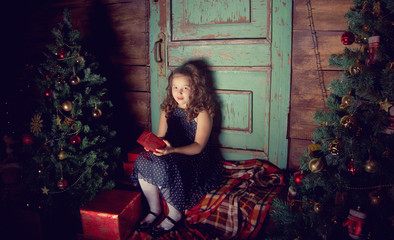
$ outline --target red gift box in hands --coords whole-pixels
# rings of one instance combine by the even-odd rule
[[[160,149],[165,147],[166,145],[164,141],[151,132],[144,131],[138,139],[137,142],[147,149],[146,150],[150,151],[155,152],[155,149]]]

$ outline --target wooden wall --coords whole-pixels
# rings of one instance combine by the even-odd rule
[[[150,117],[149,44],[149,0],[63,0],[59,1],[41,0],[23,0],[27,3],[23,6],[19,3],[12,4],[11,19],[12,33],[18,37],[14,43],[18,45],[16,50],[10,50],[11,61],[22,59],[26,62],[32,61],[39,56],[47,43],[52,43],[50,29],[61,20],[64,6],[70,8],[73,24],[84,36],[84,45],[92,53],[97,56],[112,87],[112,92],[117,108],[116,117],[122,139],[127,142],[126,146],[132,148],[137,135],[143,130],[150,130],[151,126]],[[289,156],[288,169],[298,169],[299,160],[307,146],[311,143],[312,133],[317,126],[313,119],[313,115],[317,109],[323,109],[323,100],[322,93],[319,83],[316,59],[308,15],[307,1],[301,0],[293,0],[293,34],[291,99],[289,125]],[[310,0],[314,30],[316,30],[317,44],[322,73],[321,80],[326,87],[332,79],[339,75],[339,71],[328,66],[328,60],[331,54],[343,52],[344,47],[340,41],[340,36],[347,27],[347,23],[343,16],[353,4],[351,0]]]
[[[289,127],[289,153],[288,168],[294,170],[299,167],[299,159],[303,154],[308,145],[312,143],[312,135],[317,125],[313,119],[313,116],[316,110],[324,108],[323,95],[320,85],[320,80],[327,94],[330,93],[327,87],[331,80],[339,76],[339,71],[329,66],[328,61],[331,54],[338,54],[343,52],[344,48],[340,40],[341,35],[347,28],[347,22],[343,15],[353,6],[353,0],[310,0],[311,14],[308,13],[307,1],[299,0],[293,0],[293,29],[291,97]],[[315,30],[316,36],[316,45],[321,73],[319,82],[318,70],[312,35]],[[313,25],[311,32],[310,19],[312,20]]]
[[[149,0],[73,0],[51,1],[40,0],[36,3],[30,2],[30,9],[25,16],[26,31],[23,37],[27,40],[24,44],[25,63],[35,63],[45,49],[45,45],[55,43],[50,30],[62,21],[64,8],[70,9],[71,17],[74,28],[81,32],[83,38],[82,47],[96,57],[100,66],[101,74],[107,78],[115,109],[113,113],[119,135],[127,151],[137,146],[136,139],[142,131],[151,129],[150,114],[149,47]]]

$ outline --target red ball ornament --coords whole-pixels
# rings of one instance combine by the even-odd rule
[[[22,137],[22,143],[25,145],[32,145],[34,142],[34,137],[30,134],[26,133],[28,134],[24,134]]]
[[[295,174],[294,172],[293,179],[296,185],[300,186],[301,184],[302,186],[302,180],[305,176],[305,173],[302,171],[297,171]]]
[[[354,160],[352,159],[348,162],[347,167],[347,171],[353,175],[355,175],[358,170],[358,169],[355,168],[354,164]]]
[[[58,54],[58,55],[62,60],[64,58],[67,53],[64,49],[61,49]]]
[[[58,181],[57,185],[59,189],[63,190],[68,187],[68,181],[62,178]]]
[[[355,37],[353,33],[348,31],[346,32],[344,32],[341,36],[341,42],[345,45],[350,45],[355,41]]]
[[[49,98],[53,95],[52,94],[53,90],[51,89],[46,89],[44,92],[45,96]]]
[[[77,135],[73,135],[70,139],[71,144],[76,145],[81,143],[81,138]]]

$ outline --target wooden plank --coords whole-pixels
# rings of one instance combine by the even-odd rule
[[[141,66],[129,66],[119,65],[121,66],[117,66],[115,70],[118,75],[119,73],[120,84],[123,91],[140,91],[149,92],[150,90],[150,86],[149,67]]]
[[[113,4],[107,5],[103,8],[105,8],[105,13],[109,23],[109,25],[116,35],[117,31],[123,34],[123,35],[128,34],[147,33],[149,30],[146,24],[147,16],[147,12],[145,8],[146,6],[146,1],[136,1],[132,3],[124,3],[124,2]]]
[[[302,71],[306,68],[312,68],[316,69],[316,61],[311,34],[308,30],[294,30],[293,33],[293,71]],[[331,55],[334,54],[339,54],[343,53],[345,46],[341,43],[340,38],[343,32],[329,32],[317,31],[318,46],[317,47],[320,58],[321,68],[323,70],[339,70],[336,68],[330,67],[328,62]],[[358,43],[347,47],[359,47]]]
[[[146,7],[146,1],[132,1],[134,2],[119,3],[106,5],[106,13],[108,16],[109,26],[112,31],[114,41],[112,46],[110,46],[111,50],[111,60],[113,64],[136,65],[148,65],[148,37],[149,33],[147,21],[147,17],[148,15]]]
[[[350,8],[354,6],[353,0],[310,0],[312,9],[312,18],[316,31],[345,31],[347,28],[347,21],[344,17],[345,12],[347,12]],[[293,1],[294,5],[293,30],[306,30],[310,31],[308,13],[308,9],[305,1],[297,0]]]
[[[125,92],[124,94],[126,102],[129,107],[129,111],[128,112],[130,116],[132,116],[139,127],[148,128],[150,128],[150,103],[149,98],[150,100],[150,95],[149,93],[141,92]]]
[[[289,124],[289,137],[293,139],[294,138],[307,140],[311,140],[312,139],[312,135],[318,125],[314,120],[313,117],[315,113],[315,109],[305,108],[292,111],[290,115]]]
[[[292,139],[289,142],[290,148],[289,153],[288,170],[293,171],[298,170],[300,165],[300,157],[304,156],[304,151],[306,150],[308,145],[312,143],[312,142],[308,140]]]
[[[89,7],[95,4],[96,1],[94,0],[69,0],[65,1],[60,1],[52,3],[52,7],[55,8],[80,8]]]
[[[315,94],[322,95],[322,92],[319,80],[323,84],[322,85],[327,93],[327,95],[331,93],[330,89],[328,87],[332,80],[339,77],[339,76],[342,71],[321,71],[320,80],[319,79],[317,69],[312,68],[308,68],[303,71],[298,70],[294,70],[292,76],[292,89],[291,87],[292,96],[298,97],[298,95],[311,94]],[[301,66],[294,66],[297,67]]]
[[[146,42],[147,44],[146,34],[142,34],[135,36],[131,39],[124,40],[123,42],[119,40],[118,44],[114,45],[111,51],[111,61],[113,64],[136,65],[148,65],[147,59],[148,59],[147,55]]]

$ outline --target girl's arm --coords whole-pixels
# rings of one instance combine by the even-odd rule
[[[180,147],[175,147],[177,148],[172,147],[168,141],[164,140],[167,144],[166,148],[162,149],[156,149],[157,152],[153,154],[160,156],[172,153],[177,153],[187,155],[194,155],[199,153],[203,150],[207,143],[209,139],[212,130],[213,120],[210,116],[208,112],[204,110],[204,111],[200,112],[196,119],[197,125],[195,140],[192,144]]]
[[[159,125],[157,136],[160,138],[164,138],[165,135],[167,131],[168,126],[167,124],[167,120],[165,115],[166,115],[164,111],[162,111],[160,116]]]

